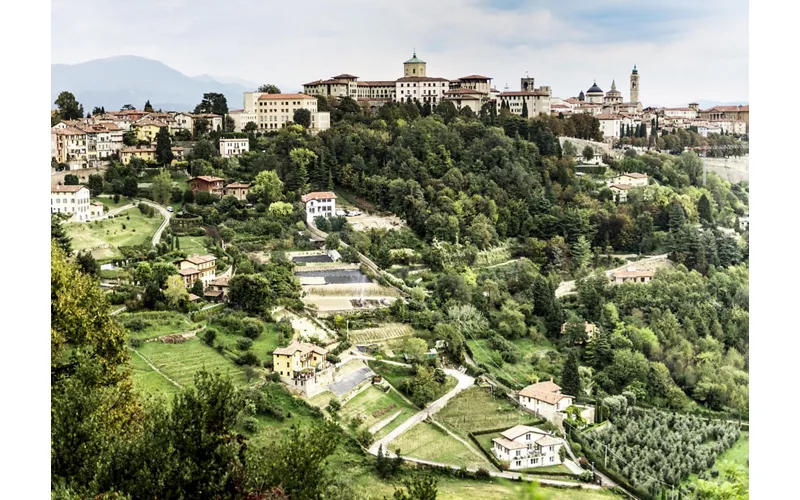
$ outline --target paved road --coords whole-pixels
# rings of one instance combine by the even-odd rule
[[[625,265],[606,271],[605,274],[610,277],[611,274],[617,271],[626,269],[628,267],[633,266],[637,266],[654,262],[664,260],[668,257],[668,254],[663,254],[659,255],[653,256],[634,262],[626,263]],[[575,280],[561,282],[556,290],[555,294],[557,298],[574,293],[575,293]]]
[[[363,367],[347,375],[340,380],[329,385],[328,389],[333,392],[338,396],[341,396],[347,393],[353,389],[359,384],[375,375],[375,373],[368,367]]]
[[[112,210],[106,213],[106,217],[109,217],[114,216],[122,212],[130,209],[135,207],[135,205],[131,204],[127,204]]]
[[[126,306],[123,306],[111,312],[110,315],[113,316],[121,313],[125,311],[126,310]]]
[[[586,483],[577,483],[557,480],[545,479],[527,474],[516,473],[512,472],[497,472],[489,471],[490,476],[495,477],[509,479],[520,479],[526,481],[535,481],[542,484],[572,488],[578,488],[598,490],[602,488],[598,485]],[[406,461],[420,463],[443,468],[460,469],[458,466],[420,459],[405,457],[401,457]],[[474,467],[468,467],[466,470],[476,473],[478,469]]]
[[[438,411],[446,405],[452,398],[465,389],[473,385],[475,380],[474,378],[470,376],[453,369],[444,369],[445,373],[454,377],[458,380],[456,387],[439,399],[431,403],[424,409],[412,416],[395,429],[380,440],[375,442],[369,449],[370,453],[377,455],[378,449],[381,445],[388,456],[389,455],[388,446],[390,443],[412,427]]]

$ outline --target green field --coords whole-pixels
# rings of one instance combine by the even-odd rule
[[[399,448],[404,456],[428,460],[465,467],[483,467],[489,470],[494,468],[483,455],[473,451],[462,443],[432,424],[423,422],[414,426],[387,446],[393,452]]]
[[[187,255],[197,254],[202,255],[207,254],[208,251],[204,243],[205,236],[178,236],[179,240],[180,250],[187,253]]]
[[[412,369],[409,367],[394,365],[377,361],[368,361],[367,364],[374,372],[382,376],[394,387],[399,390],[402,384],[405,380],[413,378]],[[451,390],[458,384],[455,378],[448,375],[445,383],[441,385],[431,401],[435,401]]]
[[[171,311],[144,311],[146,312],[127,313],[123,313],[118,316],[118,320],[128,329],[130,338],[144,340],[155,338],[176,333],[183,333],[198,329],[202,326],[202,323],[195,323],[190,321],[185,314]],[[140,325],[144,327],[139,329]]]
[[[267,355],[278,347],[278,334],[274,324],[264,324],[261,335],[253,341],[251,348],[249,350],[256,354],[261,362],[271,359],[271,355]],[[227,328],[219,322],[211,321],[208,327],[216,331],[217,333],[215,344],[223,345],[225,349],[236,356],[242,355],[245,351],[239,349],[237,342],[246,337]]]
[[[101,260],[122,257],[118,247],[123,246],[131,246],[149,243],[153,235],[160,225],[163,219],[159,214],[149,219],[143,215],[138,208],[133,208],[112,219],[83,223],[70,223],[65,225],[66,231],[72,242],[72,247],[74,251],[90,250],[94,258]]]
[[[161,375],[155,371],[135,352],[130,352],[130,365],[132,369],[132,375],[134,387],[139,392],[144,395],[163,396],[168,397],[180,390],[177,387]]]
[[[118,208],[128,204],[132,203],[129,198],[120,196],[119,201],[115,203],[113,197],[108,198],[104,197],[91,198],[90,200],[92,203],[99,202],[105,204],[105,212]]]
[[[708,470],[719,469],[719,465],[725,461],[732,462],[743,467],[749,471],[749,432],[741,432],[739,438],[732,447],[717,457],[713,466]],[[683,484],[695,483],[698,479],[698,474],[691,474]]]
[[[168,377],[184,387],[193,385],[195,374],[203,369],[210,372],[218,372],[230,377],[234,384],[240,386],[248,385],[248,381],[243,369],[198,339],[190,339],[181,344],[166,344],[156,341],[143,344],[137,351],[148,358],[155,367]]]
[[[348,423],[353,416],[360,415],[363,419],[363,425],[367,428],[401,411],[397,417],[375,434],[376,439],[382,438],[419,410],[406,402],[397,392],[390,390],[387,394],[375,387],[369,387],[345,404],[340,413],[341,421]],[[373,415],[381,410],[385,412],[377,417]],[[390,410],[391,405],[395,405]]]
[[[509,341],[518,349],[520,355],[520,359],[517,363],[511,364],[500,362],[501,371],[490,359],[489,354],[492,350],[487,339],[468,340],[467,343],[474,357],[475,363],[483,363],[489,370],[492,375],[507,378],[510,376],[519,383],[523,385],[528,383],[529,376],[535,375],[535,371],[531,361],[534,355],[552,350],[551,344],[546,340],[538,343],[529,338],[522,338]]]
[[[529,414],[521,411],[505,397],[492,395],[488,390],[478,387],[471,387],[451,399],[445,407],[435,415],[435,419],[463,437],[469,432],[478,432],[491,429],[509,428],[519,424],[534,425],[542,421]]]

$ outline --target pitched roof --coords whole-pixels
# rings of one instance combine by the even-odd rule
[[[503,92],[499,94],[501,97],[512,96],[544,96],[548,94],[546,92],[528,91],[506,91],[508,92]]]
[[[232,188],[249,188],[250,186],[249,184],[241,183],[232,183],[225,186],[224,187],[225,189]]]
[[[561,443],[562,442],[560,439],[552,437],[553,436],[545,436],[534,442],[540,446],[549,446]]]
[[[64,128],[53,129],[52,132],[58,135],[85,135],[85,131],[82,130],[74,126],[68,126]]]
[[[51,185],[51,193],[75,193],[83,189],[87,189],[82,185]]]
[[[304,85],[302,86],[310,86],[322,84],[334,84],[347,85],[348,82],[347,82],[343,80],[338,80],[334,78],[333,79],[323,80],[318,80],[302,84]]]
[[[547,434],[540,429],[533,427],[522,425],[517,425],[501,433],[501,436],[507,439],[512,440],[516,439],[516,438],[531,432],[538,433],[545,435]]]
[[[293,93],[291,94],[264,94],[259,97],[258,100],[272,100],[295,99],[316,99],[315,97],[307,94]]]
[[[207,255],[201,256],[197,254],[188,257],[184,260],[196,265],[202,264],[216,260],[216,257],[213,255]]]
[[[178,268],[178,273],[182,276],[189,276],[193,275],[198,274],[200,273],[199,269],[192,267],[191,268],[179,269]]]
[[[618,271],[611,275],[616,278],[618,277],[622,278],[629,277],[654,277],[655,271],[650,269],[638,270],[634,268],[632,270]]]
[[[313,344],[296,341],[294,341],[285,348],[278,348],[273,351],[273,354],[284,355],[292,355],[298,351],[304,354],[311,352],[316,352],[323,355],[327,355],[327,350]]]
[[[619,184],[613,183],[609,185],[609,188],[614,188],[627,191],[628,190],[632,188],[632,186],[624,184]]]
[[[633,172],[626,172],[628,173],[624,173],[619,177],[624,176],[625,176],[637,179],[647,179],[648,175],[643,173]]]
[[[445,95],[449,95],[470,94],[477,94],[483,96],[487,94],[481,91],[465,88],[456,88],[458,89],[449,90],[444,92]]]
[[[550,380],[550,381],[539,382],[530,385],[523,389],[523,391],[528,389],[533,390],[539,391],[556,392],[561,390],[561,387],[556,384]]]
[[[394,87],[396,82],[393,80],[389,81],[361,81],[357,82],[358,87],[359,86],[390,86]]]
[[[210,183],[214,182],[223,181],[225,180],[222,178],[217,177],[213,176],[198,176],[190,179],[189,178],[189,182],[193,181],[198,179],[204,182]]]
[[[599,114],[595,116],[598,120],[618,120],[622,118],[620,115],[602,113],[604,114]]]
[[[572,398],[572,396],[560,394],[561,387],[551,381],[544,382],[541,382],[527,386],[519,392],[519,395],[545,402],[549,404],[554,404],[565,398]]]
[[[341,74],[339,75],[333,76],[332,78],[336,79],[353,78],[357,78],[359,77],[354,75],[348,74]]]
[[[311,192],[301,197],[301,202],[305,203],[312,200],[327,199],[337,199],[336,194],[332,192]]]
[[[503,447],[510,450],[527,448],[527,444],[519,442],[512,441],[502,437],[497,438],[493,438],[492,441],[497,443]]]
[[[155,152],[156,149],[155,146],[136,146],[138,147],[133,147],[123,148],[120,153],[126,153],[149,152]]]
[[[220,287],[228,286],[230,278],[226,276],[227,277],[219,277],[214,280],[210,284],[214,286],[222,286]]]
[[[473,74],[474,75],[470,75],[459,78],[459,80],[489,80],[493,78],[481,75]]]

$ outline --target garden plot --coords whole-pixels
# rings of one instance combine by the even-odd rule
[[[381,342],[409,336],[413,335],[413,330],[408,324],[390,323],[379,327],[360,330],[354,330],[349,333],[349,340],[354,344],[365,344]]]
[[[348,423],[352,418],[357,417],[361,419],[364,426],[369,428],[387,419],[400,412],[398,416],[394,418],[383,427],[375,433],[376,440],[382,438],[405,421],[418,410],[407,402],[395,391],[384,392],[376,386],[371,386],[357,395],[343,406],[340,412],[341,420]]]
[[[347,219],[355,231],[360,231],[372,229],[401,229],[405,224],[400,218],[393,215],[388,216],[372,215],[364,214],[359,216],[349,217]]]
[[[534,426],[543,421],[530,414],[519,410],[512,402],[500,395],[493,396],[488,390],[478,387],[472,387],[460,393],[450,400],[446,406],[436,414],[436,420],[465,438],[468,432],[477,432],[502,428],[509,428],[519,424]]]
[[[295,332],[302,338],[307,339],[315,336],[327,343],[333,342],[335,339],[330,333],[314,321],[308,318],[299,316],[292,312],[285,309],[280,309],[273,312],[273,316],[277,322],[284,317],[289,318]]]

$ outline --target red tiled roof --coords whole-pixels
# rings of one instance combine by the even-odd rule
[[[199,176],[189,179],[189,181],[190,181],[198,179],[203,181],[209,183],[220,181],[224,181],[224,179],[222,178],[211,176]]]
[[[354,75],[348,74],[341,74],[339,75],[331,77],[334,79],[353,78],[357,78],[359,77]]]
[[[295,99],[316,99],[316,98],[307,94],[292,93],[294,94],[264,94],[259,97],[259,100],[272,100]]]
[[[361,81],[356,83],[359,86],[390,86],[394,87],[396,82],[394,81]]]
[[[337,199],[335,193],[331,192],[311,192],[301,197],[301,202],[305,203],[312,200],[325,199]]]
[[[249,184],[241,183],[232,183],[230,184],[229,184],[224,187],[225,189],[232,188],[249,188],[250,186]]]
[[[474,75],[470,75],[463,77],[459,78],[459,80],[489,80],[493,78],[481,75],[473,74]]]
[[[615,188],[626,191],[630,189],[631,189],[632,186],[629,185],[619,184],[614,183],[609,186],[611,188]]]
[[[624,173],[620,176],[625,176],[637,179],[647,179],[649,175],[645,174],[636,172],[627,172],[629,173]]]
[[[487,94],[484,92],[478,91],[478,90],[463,88],[452,89],[454,90],[445,91],[444,93],[445,95],[450,94],[479,94],[484,96]]]
[[[51,188],[51,193],[76,193],[82,189],[86,189],[85,186],[79,185],[52,185]]]

